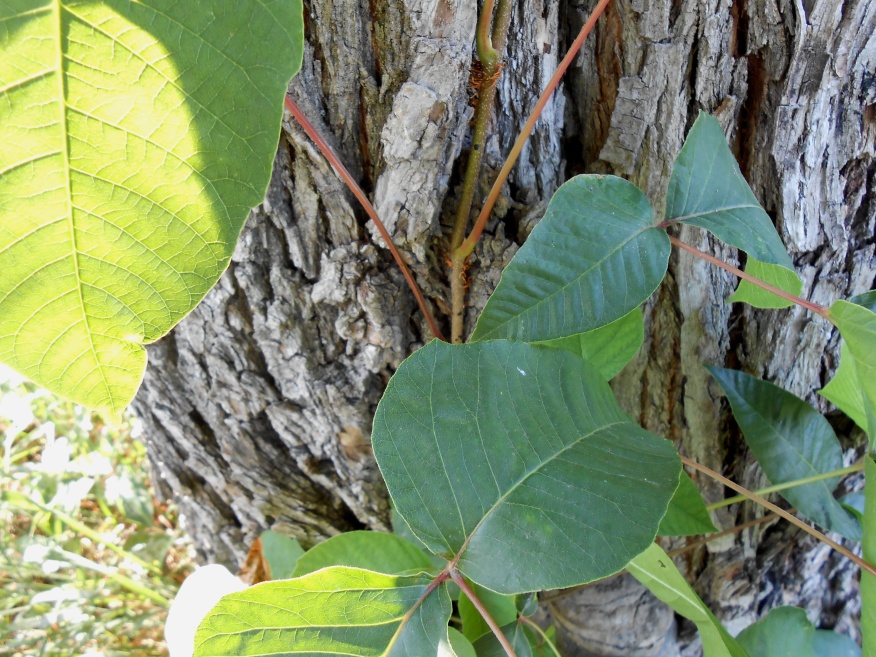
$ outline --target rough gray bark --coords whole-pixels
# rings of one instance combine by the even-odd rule
[[[213,293],[169,336],[150,349],[150,367],[135,407],[146,423],[151,459],[166,493],[173,494],[204,559],[237,565],[258,532],[270,526],[309,543],[358,527],[387,528],[387,499],[369,448],[370,418],[391,371],[429,336],[399,273],[353,199],[296,125],[285,124],[266,203],[254,210],[229,269]],[[516,170],[471,267],[469,326],[557,186],[570,175],[586,171],[614,173],[635,181],[659,206],[674,156],[700,108],[719,117],[756,193],[773,217],[804,281],[804,295],[822,303],[872,288],[876,269],[873,234],[876,214],[876,0],[680,0],[615,0],[572,69],[560,97],[551,102]],[[477,11],[468,0],[311,0],[306,9],[308,41],[303,69],[290,86],[294,97],[362,183],[441,316],[448,302],[445,240],[471,115],[466,94]],[[761,375],[828,410],[814,394],[836,369],[836,337],[825,323],[797,310],[763,312],[722,302],[736,283],[708,265],[674,253],[666,281],[647,306],[648,330],[645,347],[615,383],[620,400],[644,426],[674,440],[683,452],[753,488],[763,482],[702,363],[723,364]],[[856,574],[846,563],[784,525],[769,523],[688,554],[683,563],[702,594],[734,632],[777,604],[804,604],[813,619],[856,633]],[[632,584],[617,579],[550,603],[566,654],[662,656],[698,654],[695,634]],[[532,105],[592,3],[517,0],[483,179],[486,188]],[[738,254],[695,230],[682,229],[682,239],[735,263]],[[760,515],[747,504],[717,514],[723,528]],[[721,499],[723,489],[700,479],[708,500]]]

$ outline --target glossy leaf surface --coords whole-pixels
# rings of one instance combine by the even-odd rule
[[[724,390],[749,447],[772,484],[780,484],[823,474],[843,467],[842,450],[832,429],[823,416],[802,400],[774,385],[737,371],[709,366],[709,370]],[[781,494],[804,515],[821,526],[856,540],[861,538],[860,528],[855,518],[841,506],[832,493],[839,482],[839,476],[783,490]]]
[[[620,372],[623,368],[636,354],[643,343],[644,335],[644,322],[641,309],[637,308],[621,318],[607,325],[595,330],[559,339],[537,343],[545,346],[563,349],[584,358],[597,368],[604,379],[609,381]]]
[[[664,231],[652,226],[653,210],[642,192],[630,182],[611,176],[582,175],[569,180],[554,195],[545,214],[502,275],[500,282],[478,320],[472,339],[478,341],[502,338],[532,342],[554,339],[591,331],[621,318],[645,301],[657,287],[666,273],[670,244]]]
[[[746,273],[795,296],[800,296],[802,289],[802,282],[794,270],[788,269],[782,266],[763,263],[753,257],[749,257],[745,267]],[[745,280],[740,280],[736,291],[728,298],[728,302],[744,302],[759,308],[777,309],[790,307],[793,303]]]
[[[0,3],[0,87],[4,110],[0,128],[0,350],[0,360],[40,384],[81,404],[115,413],[127,406],[139,385],[147,361],[143,345],[161,337],[199,302],[225,269],[248,211],[262,200],[276,150],[286,83],[300,66],[304,41],[301,0],[245,0],[223,8],[208,0],[145,0],[138,2],[80,0]]]
[[[679,485],[672,498],[666,513],[659,526],[658,534],[662,536],[688,536],[711,533],[717,531],[712,521],[703,499],[696,485],[686,473],[682,472],[679,479]]]
[[[563,351],[502,340],[458,346],[434,341],[403,362],[389,384],[376,414],[372,439],[375,454],[395,506],[418,537],[434,552],[450,559],[459,553],[459,570],[471,580],[500,593],[514,593],[575,585],[615,573],[651,542],[677,484],[681,465],[671,443],[638,427],[619,408],[607,384],[587,362]]]
[[[670,606],[677,613],[695,623],[702,639],[704,657],[748,657],[744,651],[724,628],[687,582],[664,550],[656,544],[652,544],[648,549],[631,561],[628,565],[629,572],[659,599]]]
[[[701,112],[674,163],[668,190],[665,217],[668,222],[680,222],[704,228],[721,240],[744,251],[761,262],[781,266],[793,271],[792,263],[769,217],[753,194],[728,146],[723,131],[715,118]]]
[[[323,570],[296,579],[267,582],[224,597],[201,623],[195,638],[195,657],[259,657],[271,655],[353,655],[361,657],[427,657],[452,655],[447,628],[452,606],[443,584],[419,603],[432,578],[421,576],[398,577],[363,570],[338,567]]]
[[[293,576],[298,577],[329,566],[348,566],[396,575],[412,571],[424,571],[432,568],[432,562],[427,554],[403,538],[392,534],[369,531],[355,531],[340,534],[318,544],[305,553],[298,561]]]

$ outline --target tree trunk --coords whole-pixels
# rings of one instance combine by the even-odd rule
[[[351,528],[387,529],[388,501],[369,446],[371,419],[384,385],[400,361],[431,337],[408,290],[371,224],[298,125],[286,122],[265,203],[253,211],[228,271],[202,304],[167,337],[150,348],[150,368],[134,406],[148,428],[150,454],[163,491],[174,496],[203,559],[237,566],[261,529],[274,528],[309,544]],[[804,282],[804,295],[822,304],[874,287],[876,194],[876,0],[615,0],[540,120],[473,259],[466,323],[469,330],[502,271],[562,180],[581,172],[621,174],[643,188],[660,211],[673,160],[699,109],[717,115],[756,194],[775,221]],[[312,0],[305,10],[307,42],[303,67],[289,91],[369,194],[440,317],[447,318],[449,298],[446,242],[472,117],[468,87],[477,9],[464,0]],[[838,337],[826,322],[798,310],[762,311],[723,302],[736,284],[727,273],[674,252],[667,279],[646,306],[646,345],[614,384],[621,402],[644,426],[673,440],[683,452],[753,488],[764,483],[703,364],[729,365],[766,378],[828,411],[830,407],[814,394],[836,370]],[[734,633],[779,603],[805,606],[813,620],[857,634],[857,572],[836,555],[785,525],[769,522],[688,553],[683,563],[700,592]],[[549,607],[566,655],[699,655],[695,632],[629,582],[620,578],[552,600]],[[541,90],[593,5],[589,1],[513,0],[515,8],[482,179],[486,189]],[[735,263],[739,255],[696,229],[683,228],[682,239]],[[723,529],[763,514],[746,503],[717,512]],[[724,497],[720,485],[697,481],[710,502]]]

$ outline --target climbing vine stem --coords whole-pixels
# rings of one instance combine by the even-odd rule
[[[423,314],[434,337],[442,341],[446,341],[412,273],[396,248],[388,232],[372,204],[358,184],[334,152],[332,148],[305,116],[295,102],[287,95],[285,99],[285,106],[335,170],[360,203],[372,220],[380,233],[407,282]]]

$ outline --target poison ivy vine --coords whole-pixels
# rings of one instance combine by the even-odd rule
[[[438,656],[531,655],[553,650],[550,634],[531,620],[537,591],[581,585],[626,570],[700,629],[706,656],[853,655],[858,648],[837,635],[816,630],[799,610],[776,610],[735,639],[729,635],[654,541],[657,536],[715,532],[708,510],[671,443],[641,428],[621,411],[607,382],[635,353],[643,339],[641,306],[664,280],[672,244],[743,278],[732,300],[770,309],[796,303],[838,327],[843,339],[841,366],[822,394],[859,424],[872,443],[861,461],[866,478],[863,515],[832,496],[844,468],[838,440],[825,419],[801,399],[743,373],[712,367],[755,457],[776,489],[812,523],[863,543],[862,579],[864,655],[876,656],[876,465],[871,454],[876,431],[876,295],[872,292],[825,308],[800,298],[802,284],[770,220],[743,178],[716,119],[701,113],[674,164],[662,218],[634,184],[612,176],[578,175],[557,190],[542,220],[505,270],[467,345],[431,342],[401,363],[377,408],[372,435],[374,453],[397,512],[399,536],[364,532],[337,537],[305,553],[293,542],[265,536],[262,546],[271,580],[224,597],[203,620],[193,641],[199,657],[283,654]],[[143,345],[163,335],[198,303],[226,267],[247,212],[264,194],[276,142],[286,83],[302,63],[303,35],[302,4],[293,0],[241,0],[228,12],[207,1],[11,0],[0,3],[0,93],[5,99],[0,160],[0,360],[59,393],[114,414],[132,399],[146,363]],[[670,233],[678,223],[699,227],[748,255],[746,273],[689,246]],[[464,264],[491,208],[489,199],[471,235],[454,243],[454,272]],[[500,0],[493,37],[500,46],[511,10]],[[306,121],[289,98],[285,103],[307,129]],[[776,640],[792,631],[800,646]],[[490,64],[497,70],[499,52],[489,48]],[[489,32],[482,16],[479,40]]]

